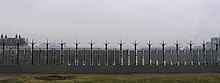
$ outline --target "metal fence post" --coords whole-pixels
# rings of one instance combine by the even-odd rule
[[[52,47],[53,53],[53,64],[56,65],[56,49],[55,48],[53,49]]]
[[[31,54],[31,64],[34,65],[34,59],[33,61],[34,57],[33,58],[34,53],[33,55],[34,49],[34,45],[37,43],[35,42],[34,41],[32,38],[32,42],[30,42],[32,50],[30,51],[32,51]]]
[[[190,53],[191,59],[191,65],[193,65],[193,61],[194,59],[192,51],[192,46],[195,44],[191,42],[193,41],[190,40],[189,44],[188,42],[189,46]]]
[[[75,55],[75,65],[78,65],[78,45],[81,43],[77,41],[79,40],[76,39],[75,43],[74,41],[75,47],[75,52],[76,50]]]
[[[162,57],[163,65],[165,65],[165,58],[164,60],[165,52],[165,46],[167,43],[166,44],[164,40],[163,39],[162,43],[160,43],[162,47],[162,51],[163,59]]]
[[[105,46],[105,65],[108,65],[108,45],[111,43],[108,43],[107,39],[105,43],[103,43]]]
[[[122,65],[123,63],[122,51],[123,53],[122,49],[123,51],[123,44],[124,44],[122,40],[122,38],[119,43],[118,42],[120,49],[119,47],[120,51],[120,53],[119,62],[120,60],[119,64]]]
[[[63,50],[63,46],[67,43],[63,42],[62,38],[60,43],[59,43],[61,47],[61,66],[64,62],[64,57]]]
[[[52,43],[49,43],[48,38],[46,42],[47,43],[43,43],[46,45],[46,64],[47,66],[49,61],[48,56],[48,51],[49,45]]]
[[[218,58],[219,53],[219,47],[218,49],[219,45],[218,43],[214,43],[216,47],[215,49],[217,58]],[[218,63],[218,59],[217,59],[216,63],[217,62],[216,64],[220,64]]]
[[[135,57],[135,65],[137,65],[137,45],[140,44],[136,42],[136,39],[134,43],[131,43],[134,45]]]
[[[206,49],[206,44],[204,39],[202,44],[201,42],[201,44],[203,48],[203,57],[205,60],[204,61],[204,65],[205,65],[209,64],[207,62]]]
[[[147,42],[149,53],[149,64],[150,66],[152,61],[151,60],[151,47],[153,43],[151,43],[150,39],[148,44]]]
[[[19,38],[21,37],[17,38],[17,65],[21,64],[19,62],[19,47],[21,43],[19,39],[21,39]]]
[[[93,45],[95,44],[92,40],[92,38],[90,44],[89,42],[90,46],[90,57],[91,55],[90,60],[90,65],[93,65],[93,51],[92,53],[93,49]]]
[[[69,47],[68,52],[68,65],[69,65],[73,64],[71,62],[71,58],[70,54],[71,56],[71,51]]]
[[[179,48],[180,42],[179,44],[178,40],[176,40],[176,43],[174,43],[176,47],[176,51],[177,59],[177,65],[180,65],[181,64],[179,58]]]
[[[1,42],[0,42],[2,45],[2,55],[3,53],[2,60],[2,64],[4,64],[4,60],[5,52],[5,46],[6,42],[4,41],[6,41],[3,37],[3,35],[1,35]]]

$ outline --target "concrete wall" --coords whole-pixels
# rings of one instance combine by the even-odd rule
[[[134,65],[130,66],[118,66],[120,65],[114,66],[72,66],[62,65],[64,66],[56,65],[51,66],[39,65],[0,65],[0,73],[28,73],[33,74],[31,73],[46,74],[56,73],[73,74],[162,74],[181,73],[220,73],[220,66],[218,65],[150,65],[152,66],[147,65],[143,66],[139,65],[135,66]]]

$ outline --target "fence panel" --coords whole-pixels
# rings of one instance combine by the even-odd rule
[[[76,59],[76,52],[77,51],[73,50],[68,51],[70,52],[70,58],[69,56],[70,64],[71,65],[75,65]]]
[[[114,61],[114,54],[113,50],[108,50],[108,65],[113,65]]]
[[[155,50],[152,50],[151,53],[151,63],[152,65],[156,65],[157,61],[157,52],[159,51]]]
[[[149,50],[144,50],[144,65],[149,65],[150,63],[150,58],[148,57],[150,56],[149,52],[150,54]]]
[[[165,60],[166,58],[166,65],[171,65],[172,59],[171,61],[172,57],[171,54],[172,56],[171,50],[166,50],[165,55],[166,55]]]
[[[201,54],[200,50],[196,49],[197,50],[193,50],[193,65],[198,65],[198,63],[199,57],[204,58],[200,56],[200,52]],[[199,63],[201,64],[204,64],[204,60],[203,59],[200,61],[203,61]]]
[[[64,62],[64,65],[68,65],[69,63],[69,50],[64,50],[64,54],[63,58]]]
[[[24,65],[30,65],[31,63],[31,50],[30,49],[26,49],[25,51],[24,60]]]
[[[212,59],[211,61],[212,57],[212,53],[211,55],[212,51],[210,48],[210,50],[206,50],[207,63],[207,64],[211,65],[212,63]]]
[[[39,65],[39,50],[34,50],[33,53],[33,65]]]
[[[93,50],[93,65],[98,65],[99,61],[99,58],[98,53],[99,55],[98,51],[99,50]]]
[[[100,65],[105,65],[105,59],[104,61],[105,55],[105,51],[104,50],[100,50],[100,55],[99,53],[100,61]]]
[[[180,50],[179,53],[179,59],[180,65],[183,65],[185,61],[185,50]]]
[[[130,50],[123,50],[123,65],[128,65],[128,51]]]
[[[10,54],[10,50],[5,50],[4,52],[5,54],[3,60],[3,64],[8,65],[9,64]],[[17,54],[16,53],[16,55],[17,55]],[[17,59],[16,60],[17,62]]]
[[[173,65],[177,65],[178,63],[177,58],[177,54],[176,50],[172,50],[171,54],[172,52],[172,63]]]
[[[157,58],[158,62],[158,65],[163,65],[163,51],[162,50],[158,50],[157,56],[158,54]],[[165,58],[165,55],[164,56]],[[165,59],[164,58],[164,60],[165,60]]]
[[[198,56],[196,57],[199,57],[199,60],[198,60],[200,64],[205,64],[205,57],[204,59],[205,52],[204,54],[203,50],[198,50]],[[195,51],[194,54],[197,54],[195,52],[197,51]]]
[[[186,63],[187,65],[191,65],[192,60],[192,56],[190,55],[192,55],[190,51],[188,49],[186,52]]]
[[[54,61],[55,65],[61,65],[61,61],[60,50],[55,50],[55,56],[54,54],[55,63]]]
[[[84,54],[85,58],[84,56],[85,60],[85,65],[89,65],[93,63],[89,63],[91,62],[91,57],[92,59],[90,50],[85,50],[85,54],[84,52],[85,56]]]
[[[3,64],[3,56],[4,58],[3,53],[3,49],[1,49],[0,52],[0,64]]]
[[[119,50],[115,50],[115,65],[119,65],[119,61],[120,51]]]
[[[84,64],[84,50],[78,50],[78,65],[81,66]]]
[[[25,62],[25,50],[19,50],[19,63],[20,65],[24,65],[25,64],[24,60]],[[10,60],[8,59],[7,63],[10,63]],[[11,53],[9,51],[9,57]]]
[[[45,65],[46,60],[45,59],[46,55],[45,52],[46,54],[45,50],[40,50],[39,55],[39,64],[41,65]]]
[[[130,50],[130,65],[135,65],[135,51],[134,50]]]
[[[49,50],[48,53],[48,61],[49,59],[48,65],[53,65],[53,61],[54,61],[53,57],[54,53],[53,54],[54,51],[53,50]]]
[[[138,50],[137,53],[137,65],[142,65],[143,62],[142,61],[144,53],[144,51],[142,50]]]
[[[215,50],[214,49],[213,56],[213,63],[216,64],[217,64],[218,60],[217,62],[218,58],[217,60],[219,53]]]

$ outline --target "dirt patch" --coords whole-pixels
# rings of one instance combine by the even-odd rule
[[[0,80],[5,80],[14,78],[18,76],[22,76],[19,74],[0,74]]]
[[[52,75],[51,76],[47,76],[35,77],[35,79],[48,81],[59,80],[67,80],[71,78],[67,76],[66,76]]]

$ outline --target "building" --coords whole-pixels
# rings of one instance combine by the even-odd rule
[[[206,49],[212,49],[211,44],[212,46],[211,42],[206,42]]]
[[[17,55],[16,57],[17,53],[17,48],[19,44],[19,49],[28,48],[28,40],[25,38],[23,38],[19,35],[15,35],[15,37],[12,37],[8,38],[6,34],[5,37],[2,33],[0,41],[0,61],[1,61],[0,63],[9,64],[15,64],[16,59]]]
[[[216,45],[218,45],[218,51],[220,47],[220,37],[212,37],[211,40],[211,49],[216,50]]]

